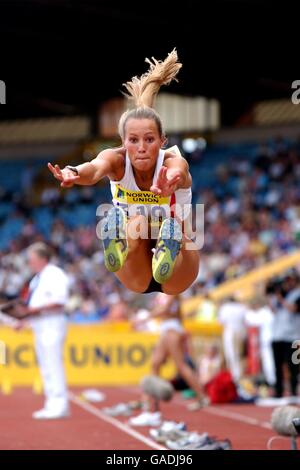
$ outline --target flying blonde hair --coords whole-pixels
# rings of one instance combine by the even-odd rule
[[[129,81],[123,84],[128,92],[123,94],[130,100],[134,102],[135,108],[131,110],[127,110],[121,117],[119,123],[119,134],[123,140],[125,136],[125,129],[127,121],[131,118],[136,119],[151,119],[156,122],[160,135],[163,136],[163,129],[160,117],[154,109],[155,99],[162,85],[168,85],[173,80],[177,81],[176,77],[182,65],[178,60],[177,52],[175,48],[170,52],[164,61],[159,61],[152,57],[152,62],[147,57],[145,60],[150,66],[149,70],[140,77],[134,77]]]

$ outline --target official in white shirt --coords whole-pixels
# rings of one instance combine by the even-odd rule
[[[34,419],[55,419],[69,416],[69,405],[63,359],[63,351],[67,330],[67,320],[64,309],[69,293],[69,280],[63,270],[50,262],[51,256],[51,250],[46,244],[38,242],[30,246],[27,251],[29,267],[36,274],[30,282],[28,306],[25,311],[26,315],[30,315],[29,323],[33,330],[35,338],[35,344],[37,357],[43,381],[45,396],[45,403],[44,408],[32,414]]]
[[[275,368],[274,357],[272,347],[272,327],[274,320],[274,314],[268,305],[264,305],[248,311],[246,315],[246,321],[247,325],[259,328],[260,352],[261,361],[263,373],[267,382],[269,386],[274,386],[276,379],[275,372]]]
[[[230,371],[235,382],[238,382],[241,378],[243,373],[241,363],[241,358],[242,346],[246,338],[247,330],[246,332],[245,318],[248,308],[233,297],[222,304],[218,312],[218,320],[223,326],[223,347],[226,365]]]

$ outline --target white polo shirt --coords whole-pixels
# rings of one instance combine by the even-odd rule
[[[220,308],[218,314],[218,319],[220,323],[224,325],[224,327],[228,330],[236,331],[241,333],[245,333],[246,331],[245,323],[245,319],[248,309],[246,306],[238,302],[226,301]]]
[[[58,315],[62,315],[64,311],[64,307],[68,299],[69,291],[69,279],[62,269],[50,263],[48,263],[41,272],[35,275],[31,281],[29,286],[30,294],[29,307],[38,308],[52,304],[59,304],[62,306],[57,308],[43,312],[35,318],[34,316],[30,320],[31,325],[33,326],[42,321]]]

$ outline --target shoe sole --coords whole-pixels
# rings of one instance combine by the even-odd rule
[[[101,236],[104,252],[104,260],[106,268],[111,272],[116,272],[124,265],[128,252],[128,246],[126,238],[126,216],[123,210],[117,207],[115,207],[109,211],[101,227]]]
[[[165,219],[162,224],[152,260],[152,269],[153,277],[157,283],[162,284],[169,280],[172,275],[176,261],[177,256],[182,246],[182,230],[180,224],[174,219]]]
[[[39,420],[50,420],[65,419],[69,418],[71,416],[70,413],[69,414],[59,415],[61,416],[45,417],[40,417],[32,416],[32,419]]]

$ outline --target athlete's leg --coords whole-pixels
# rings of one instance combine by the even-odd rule
[[[155,348],[152,355],[152,359],[151,363],[152,367],[152,373],[155,375],[159,375],[161,366],[165,363],[166,359],[167,359],[168,353],[164,337],[162,339],[161,337]]]
[[[151,265],[152,255],[150,243],[148,236],[148,221],[144,216],[141,215],[130,218],[127,224],[127,233],[128,253],[124,265],[115,274],[123,285],[130,290],[136,292],[141,293],[145,291],[149,285],[152,277],[152,270]],[[143,236],[147,238],[140,238]]]
[[[177,257],[176,262],[171,278],[162,285],[162,289],[164,293],[171,295],[175,295],[180,293],[187,289],[193,282],[196,278],[199,272],[200,254],[195,244],[184,235],[183,236],[182,247]],[[191,245],[192,243],[194,249],[187,250],[186,247],[187,244]]]
[[[185,339],[184,335],[174,330],[168,330],[164,336],[164,343],[168,352],[170,357],[174,360],[176,366],[179,374],[196,394],[200,401],[203,397],[203,391],[199,381],[196,374],[190,366],[186,363],[184,359]]]

